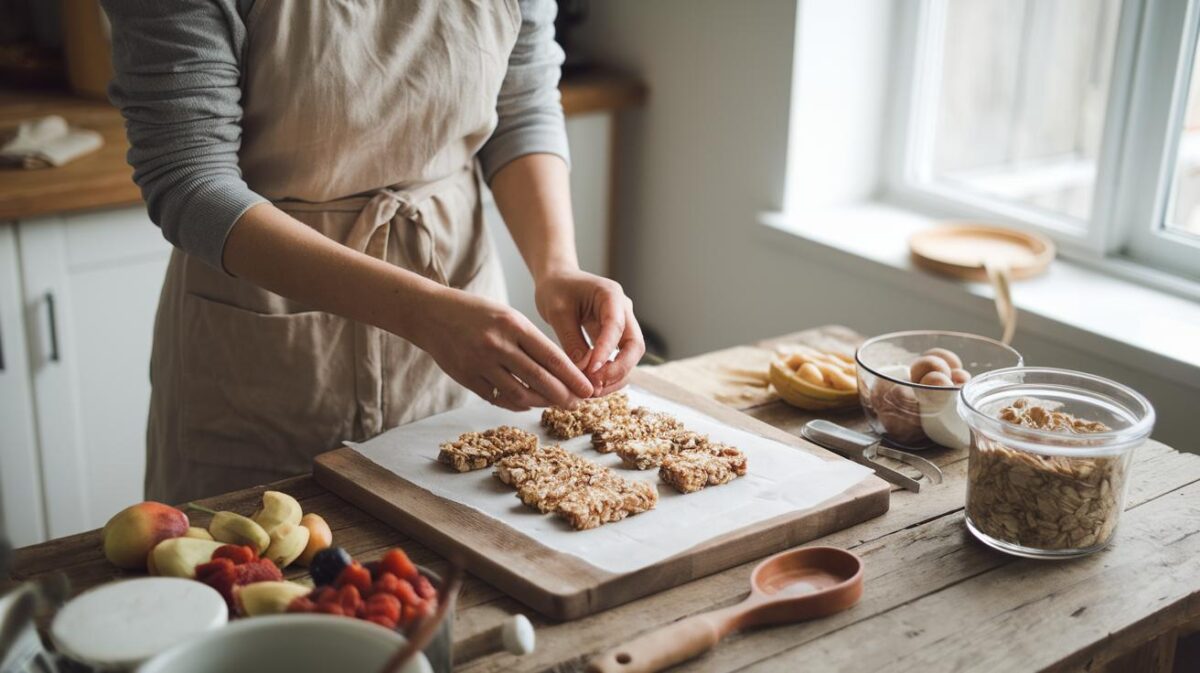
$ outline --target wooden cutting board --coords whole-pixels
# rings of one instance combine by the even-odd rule
[[[550,618],[566,620],[579,618],[777,552],[883,514],[889,507],[889,484],[872,475],[839,496],[810,509],[792,512],[728,534],[637,571],[620,574],[603,571],[574,556],[558,552],[476,510],[429,493],[347,447],[319,455],[314,462],[314,476],[321,485],[443,555],[460,558],[470,572]],[[725,424],[800,448],[827,460],[845,460],[830,452],[748,416],[638,370],[631,381],[647,391],[695,408]]]

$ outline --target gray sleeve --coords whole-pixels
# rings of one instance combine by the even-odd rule
[[[172,244],[221,269],[224,243],[236,220],[250,207],[266,200],[248,188],[237,165],[241,131],[240,57],[246,31],[235,0],[101,0],[111,23],[114,77],[109,89],[110,98],[123,114],[131,147],[127,156],[152,218]]]
[[[492,136],[480,150],[479,155],[485,178],[489,182],[498,170],[511,161],[521,156],[534,153],[549,153],[558,155],[569,162],[568,146],[558,85],[564,56],[562,49],[554,40],[554,20],[557,9],[555,0],[520,0],[521,23],[519,35],[508,62],[508,69],[500,90],[497,104],[498,124]]]

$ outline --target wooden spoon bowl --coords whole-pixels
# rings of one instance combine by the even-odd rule
[[[786,551],[764,560],[752,571],[750,595],[738,604],[687,618],[642,636],[591,661],[587,670],[593,673],[651,673],[679,663],[711,649],[724,635],[745,628],[795,622],[827,616],[851,607],[860,599],[863,589],[863,566],[861,560],[851,552],[831,547],[808,547]]]

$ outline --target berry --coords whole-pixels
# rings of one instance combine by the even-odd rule
[[[253,548],[243,545],[237,545],[227,544],[216,549],[212,555],[212,559],[216,560],[220,558],[229,559],[233,564],[238,565],[244,564],[258,559],[258,555]]]
[[[365,611],[368,618],[377,615],[381,615],[385,616],[395,624],[401,616],[402,608],[400,601],[395,596],[388,594],[375,594],[366,601]]]
[[[315,554],[309,567],[309,571],[316,586],[330,585],[334,583],[345,568],[353,563],[352,557],[343,549],[339,547],[331,547],[320,551]]]
[[[327,603],[317,605],[317,612],[339,616],[346,616],[345,612],[342,607],[336,603]]]
[[[413,587],[407,580],[398,580],[393,594],[402,602],[406,605],[419,602],[422,600]]]
[[[311,613],[317,611],[317,605],[310,597],[302,596],[293,600],[287,607],[287,612],[292,613]]]
[[[331,586],[317,587],[309,596],[315,603],[320,604],[328,603],[332,602],[337,603],[338,591]]]
[[[437,598],[437,591],[432,585],[428,578],[422,575],[418,577],[414,585],[416,592],[422,599],[429,600]]]
[[[360,594],[369,592],[371,588],[371,577],[367,569],[360,564],[356,563],[352,563],[344,568],[338,576],[334,584],[338,588],[348,585],[354,586],[359,590]]]
[[[208,577],[219,573],[232,572],[235,564],[227,558],[219,558],[209,562],[197,565],[195,569],[195,576],[198,581],[205,582]]]
[[[391,572],[399,578],[411,581],[415,580],[419,575],[416,568],[404,551],[398,548],[395,548],[385,553],[382,560],[383,567],[387,572]]]
[[[384,571],[381,561],[377,560],[363,563],[364,567],[368,570],[372,578],[375,579],[379,578]]]
[[[371,615],[369,614],[364,618],[368,621],[379,625],[390,630],[395,630],[397,626],[397,621],[389,618],[385,615],[375,614],[377,615]]]
[[[355,614],[363,604],[363,600],[357,587],[353,585],[348,584],[343,586],[338,590],[337,601],[343,608],[347,614]]]
[[[258,559],[258,560],[238,565],[233,568],[236,584],[243,585],[264,581],[282,581],[283,577],[279,568],[269,559]]]

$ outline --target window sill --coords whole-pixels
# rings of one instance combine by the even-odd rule
[[[1014,284],[1013,299],[1020,312],[1018,330],[1062,342],[1106,360],[1117,361],[1194,388],[1200,388],[1200,302],[1060,258],[1041,276]],[[907,210],[879,203],[866,203],[792,216],[773,211],[760,215],[760,232],[771,245],[793,245],[798,251],[818,254],[821,261],[887,283],[903,283],[906,288],[932,300],[986,316],[994,316],[993,293],[990,285],[946,279],[915,267],[908,254],[907,237],[918,231],[937,226],[935,219]]]

